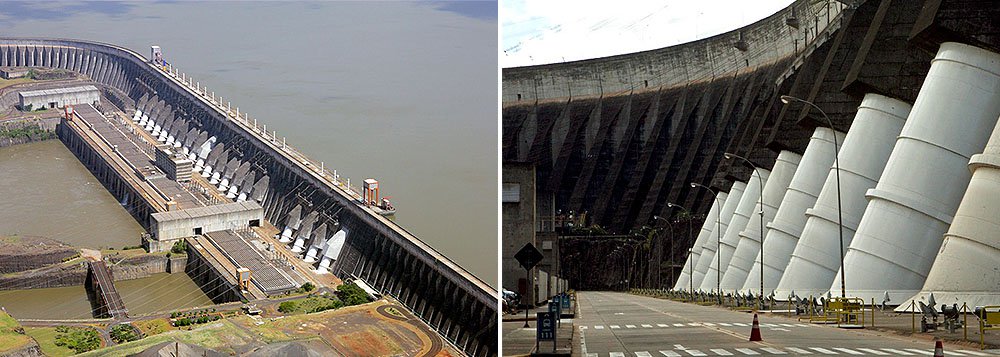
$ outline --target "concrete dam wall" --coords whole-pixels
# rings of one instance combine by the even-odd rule
[[[112,102],[129,114],[138,108],[163,126],[162,135],[196,148],[207,142],[219,150],[210,157],[216,165],[213,172],[238,173],[243,176],[221,178],[235,181],[244,176],[242,187],[253,186],[252,199],[260,202],[266,219],[280,229],[284,228],[291,212],[296,206],[313,214],[316,224],[334,225],[349,233],[343,239],[339,253],[329,258],[329,270],[342,277],[355,276],[368,282],[372,287],[396,298],[451,342],[471,356],[496,356],[498,322],[495,316],[498,292],[391,221],[360,205],[352,194],[323,176],[317,165],[241,116],[210,102],[208,94],[184,82],[131,50],[114,45],[84,41],[55,39],[0,38],[0,66],[30,66],[60,68],[86,74],[107,94],[115,98]],[[116,190],[113,178],[101,181],[123,202],[129,202],[136,193]],[[151,210],[133,214],[148,229]],[[94,159],[91,170],[100,164]]]
[[[722,208],[717,224],[723,232],[720,252],[714,252],[717,238],[702,243],[691,279],[703,282],[695,290],[775,294],[778,299],[830,293],[899,305],[937,293],[954,302],[978,305],[1000,303],[1000,277],[993,262],[1000,260],[1000,242],[990,229],[998,220],[982,215],[995,199],[991,182],[995,144],[988,141],[1000,115],[1000,27],[993,19],[1000,17],[1000,7],[995,3],[955,0],[868,0],[843,9],[801,47],[786,45],[796,39],[790,32],[821,16],[821,2],[798,1],[767,19],[723,35],[669,48],[571,63],[504,69],[503,160],[535,164],[540,195],[551,195],[556,210],[586,212],[590,222],[621,234],[650,223],[654,215],[670,217],[669,201],[706,214],[716,198],[710,190],[691,188],[691,182],[729,193],[725,206],[757,180],[742,160],[724,160],[723,152],[739,154],[763,172],[793,170],[792,180],[772,189],[769,180],[761,198],[757,188],[739,201],[755,206],[748,214]],[[797,169],[783,166],[779,155],[801,154]],[[659,72],[672,74],[656,82],[643,78]],[[692,281],[655,287],[688,289]],[[842,133],[814,141],[821,131]],[[743,62],[743,69],[718,65]],[[747,239],[733,240],[732,231]]]

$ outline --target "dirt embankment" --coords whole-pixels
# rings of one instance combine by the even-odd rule
[[[77,249],[49,238],[29,236],[13,236],[11,237],[0,237],[0,274],[6,274],[26,271],[64,262],[78,255]]]

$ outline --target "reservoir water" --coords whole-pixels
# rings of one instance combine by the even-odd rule
[[[166,60],[246,113],[264,123],[298,149],[355,182],[374,176],[398,209],[396,222],[489,284],[496,286],[497,264],[497,27],[496,2],[117,2],[39,3],[5,3],[0,22],[6,36],[77,38],[119,44],[148,55],[150,45],[161,45]],[[88,179],[30,172],[33,165],[68,165],[76,159],[66,151],[56,154],[59,143],[45,143],[0,150],[0,195],[0,234],[34,232],[70,243],[93,246],[138,243],[137,226],[92,177]],[[55,202],[33,202],[47,192]],[[20,167],[19,173],[7,174],[7,167]],[[41,164],[43,158],[57,163]]]

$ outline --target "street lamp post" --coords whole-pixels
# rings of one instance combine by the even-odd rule
[[[724,153],[724,157],[727,159],[736,158],[740,159],[747,163],[758,175],[760,199],[759,203],[760,209],[759,213],[760,221],[760,239],[761,243],[760,256],[760,298],[763,299],[764,283],[764,267],[763,263],[764,259],[764,251],[763,247],[764,239],[763,195],[764,187],[762,176],[757,167],[750,161],[746,158],[732,153]]]
[[[693,188],[700,187],[706,189],[712,193],[716,200],[719,200],[719,204],[717,206],[717,236],[717,254],[721,247],[721,239],[722,235],[721,226],[721,211],[723,203],[718,197],[718,193],[714,190],[709,187],[699,183],[692,182],[690,185]],[[721,294],[721,289],[720,291],[719,286],[721,279],[721,262],[719,262],[717,270],[717,293]],[[692,276],[692,291],[693,289],[693,274]]]
[[[690,218],[690,213],[687,209],[682,206],[672,203],[668,203],[668,208],[675,208],[673,207],[680,208],[688,217],[688,223],[689,231],[688,240],[691,241],[692,239],[692,234]],[[673,250],[674,244],[672,240],[671,245],[671,259],[673,262]],[[673,282],[673,265],[671,265],[672,280]]]
[[[846,297],[846,282],[844,266],[844,238],[843,227],[842,204],[839,159],[839,146],[835,129],[830,118],[823,110],[813,103],[796,97],[785,95],[780,96],[782,103],[787,104],[791,102],[800,102],[816,109],[822,114],[831,130],[834,131],[833,139],[835,146],[834,154],[835,158],[835,167],[837,190],[839,239],[840,255],[840,269],[841,297]]]
[[[673,267],[672,269],[673,256],[674,242],[673,229],[672,225],[670,221],[664,218],[654,214],[654,220],[661,220],[667,223],[670,230],[670,246],[671,254],[670,252],[671,268],[671,282],[673,279]],[[657,287],[662,286],[659,265],[662,260],[662,249],[657,249],[658,260],[657,263]],[[663,239],[660,239],[661,244]]]

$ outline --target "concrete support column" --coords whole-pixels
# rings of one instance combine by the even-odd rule
[[[802,212],[790,215],[799,220],[784,220],[780,209],[768,238],[775,237],[774,244],[788,242],[777,247],[783,252],[790,245],[793,250],[786,266],[765,264],[765,287],[776,281],[775,296],[782,300],[794,293],[800,297],[818,296],[826,292],[840,266],[837,190],[836,173],[830,165],[826,168],[818,168],[826,179],[818,193]],[[875,186],[910,110],[910,105],[901,101],[875,94],[867,94],[862,102],[839,151],[842,207],[843,211],[845,249],[849,245],[867,205],[864,193]],[[793,192],[790,188],[785,200],[791,202]],[[822,146],[832,150],[832,142]],[[795,235],[795,227],[799,227],[799,236]],[[811,145],[805,155],[810,155]]]
[[[751,171],[751,176],[747,182],[747,186],[723,235],[720,248],[708,266],[708,270],[702,284],[702,290],[712,290],[719,284],[720,275],[724,276],[739,240],[738,233],[744,230],[751,217],[755,215],[755,211],[759,209],[758,204],[760,193],[770,171],[761,168]],[[758,170],[763,177],[758,178]],[[727,291],[726,287],[721,287],[723,291]]]
[[[780,206],[773,221],[767,224],[768,229],[764,243],[764,295],[770,294],[776,286],[796,244],[805,222],[805,210],[813,206],[822,187],[824,179],[831,170],[836,152],[835,143],[844,143],[844,134],[825,127],[817,127],[814,132],[783,198]],[[742,290],[759,291],[761,284],[761,276],[760,253],[758,253]]]
[[[751,267],[758,266],[755,259],[760,251],[762,238],[761,225],[771,222],[775,215],[800,162],[802,156],[790,151],[782,150],[779,154],[763,189],[763,224],[759,216],[760,205],[756,206],[745,229],[738,234],[740,238],[735,251],[721,283],[722,288],[745,291],[744,286]],[[755,286],[752,291],[759,291]],[[769,254],[764,256],[770,258]]]
[[[713,260],[717,250],[721,235],[724,234],[740,200],[746,188],[746,183],[738,181],[733,183],[720,213],[721,220],[711,228],[711,232],[704,243],[692,277],[695,289],[701,289],[705,277],[709,269],[709,265]],[[714,279],[710,291],[715,289]]]
[[[966,303],[971,306],[997,305],[1000,301],[1000,273],[997,268],[1000,263],[1000,217],[997,213],[1000,209],[1000,123],[997,124],[983,153],[972,156],[968,166],[973,175],[970,182],[920,293],[912,298],[926,297],[934,292],[936,301]]]
[[[700,232],[692,246],[692,250],[682,268],[682,272],[673,290],[689,290],[692,285],[691,277],[694,264],[697,263],[702,251],[702,247],[709,241],[715,239],[710,239],[713,229],[718,226],[718,220],[720,211],[728,196],[727,192],[719,192],[717,196],[713,198],[713,203],[706,215],[706,217]],[[693,284],[697,287],[701,284]]]
[[[971,178],[971,174],[966,167],[972,155],[982,150],[1000,114],[1000,54],[958,43],[943,43],[938,51],[876,188],[868,191],[866,195],[870,201],[844,260],[848,296],[882,299],[884,291],[888,293],[892,301],[902,301],[916,293],[922,287],[948,227]],[[836,277],[831,289],[840,290],[840,281]]]

